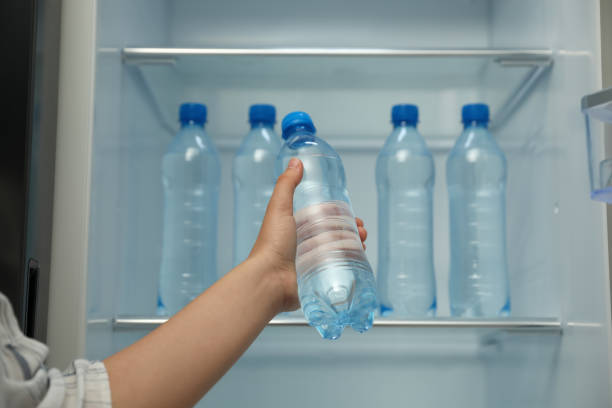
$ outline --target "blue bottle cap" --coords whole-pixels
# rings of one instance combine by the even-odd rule
[[[269,124],[274,124],[276,121],[276,111],[274,106],[269,104],[255,104],[250,106],[249,113],[249,122],[252,124],[260,123]]]
[[[474,104],[467,104],[463,106],[462,111],[462,121],[464,125],[474,122],[482,124],[485,124],[489,122],[489,109],[488,105],[481,103],[476,103]]]
[[[406,123],[415,127],[418,122],[418,106],[411,104],[400,104],[392,106],[391,120],[394,125],[398,125],[402,122],[408,122]]]
[[[311,118],[306,112],[299,111],[289,113],[285,116],[282,122],[282,135],[283,139],[287,139],[290,135],[297,127],[301,127],[305,130],[314,133],[316,130],[313,123]]]
[[[179,114],[179,119],[181,123],[188,123],[192,122],[203,125],[207,119],[207,109],[204,104],[196,103],[184,103],[180,105]]]

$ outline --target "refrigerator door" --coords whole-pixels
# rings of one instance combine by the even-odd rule
[[[24,5],[19,1],[2,2],[2,17],[7,16],[6,23],[2,25],[3,38],[14,37],[16,41],[8,43],[7,55],[12,55],[11,64],[2,64],[3,78],[13,77],[13,85],[5,96],[8,102],[2,113],[2,125],[7,124],[6,134],[12,136],[1,150],[0,169],[0,194],[3,198],[0,202],[0,211],[3,228],[0,240],[2,279],[0,279],[0,291],[7,295],[13,306],[16,316],[23,330],[26,319],[25,297],[27,284],[24,275],[24,264],[25,244],[24,229],[26,217],[27,180],[28,174],[25,164],[30,141],[30,124],[31,100],[30,95],[31,73],[31,61],[34,51],[33,31],[35,17],[33,4]]]
[[[32,139],[30,149],[28,207],[26,230],[26,258],[30,293],[36,296],[35,302],[30,295],[30,305],[29,315],[28,334],[42,341],[46,341],[51,263],[51,242],[54,196],[54,175],[56,140],[60,29],[61,13],[61,0],[36,0],[36,50],[34,58],[33,83]]]
[[[46,338],[50,263],[50,254],[56,121],[57,117],[57,84],[59,49],[59,31],[61,0],[38,0],[32,2],[10,1],[2,3],[3,29],[3,38],[11,38],[5,44],[9,49],[4,51],[4,55],[11,55],[2,68],[10,71],[2,78],[13,83],[2,97],[7,102],[2,113],[8,119],[2,121],[6,136],[2,150],[2,181],[0,185],[1,207],[3,231],[0,239],[2,278],[0,282],[0,290],[9,297],[22,330],[29,336],[44,342]]]

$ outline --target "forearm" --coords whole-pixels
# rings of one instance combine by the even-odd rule
[[[265,265],[255,260],[248,260],[230,272],[166,323],[136,343],[104,361],[109,374],[113,407],[188,407],[196,403],[223,375],[237,360],[279,310],[282,302],[273,273],[267,273]]]

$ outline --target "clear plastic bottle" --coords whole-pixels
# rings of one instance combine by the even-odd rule
[[[394,128],[378,156],[376,167],[376,178],[378,195],[379,249],[378,290],[381,314],[385,316],[392,315],[397,318],[408,318],[434,316],[436,309],[436,292],[433,262],[433,189],[435,174],[433,158],[423,139],[416,129],[418,118],[418,109],[414,104],[395,105],[392,109],[392,121]]]
[[[217,212],[220,177],[220,160],[216,149],[204,130],[207,113],[205,105],[194,103],[185,103],[180,106],[180,117],[181,129],[169,145],[162,161],[162,179],[164,190],[164,198],[163,243],[159,290],[160,294],[158,309],[170,314],[174,314],[214,283],[217,277],[216,262],[217,220]]]
[[[315,327],[324,339],[337,339],[347,325],[360,332],[369,330],[377,304],[374,277],[361,243],[347,191],[344,169],[339,156],[329,144],[315,136],[315,128],[309,116],[303,112],[294,112],[287,115],[282,122],[284,144],[277,160],[277,175],[283,171],[292,157],[300,158],[304,166],[303,179],[296,189],[294,197],[294,216],[297,228],[297,242],[296,265],[299,296],[303,312],[310,325]]]
[[[236,266],[247,258],[260,230],[269,199],[273,191],[276,180],[275,171],[275,163],[281,146],[280,139],[273,129],[276,118],[276,112],[273,105],[258,104],[250,106],[249,119],[252,129],[246,136],[233,159],[233,171],[232,175],[234,190],[234,238],[233,261]]]
[[[450,244],[451,248],[450,289],[451,314],[455,316],[474,317],[490,317],[508,315],[510,311],[509,281],[507,275],[505,201],[507,170],[506,157],[488,130],[489,114],[488,106],[483,104],[470,104],[463,107],[462,120],[465,128],[448,156],[446,172],[450,204]]]

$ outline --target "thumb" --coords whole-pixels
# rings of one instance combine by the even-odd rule
[[[303,173],[303,164],[298,158],[292,158],[289,162],[288,166],[282,174],[278,177],[268,208],[269,211],[277,215],[293,215],[293,197],[295,189],[302,179]]]

